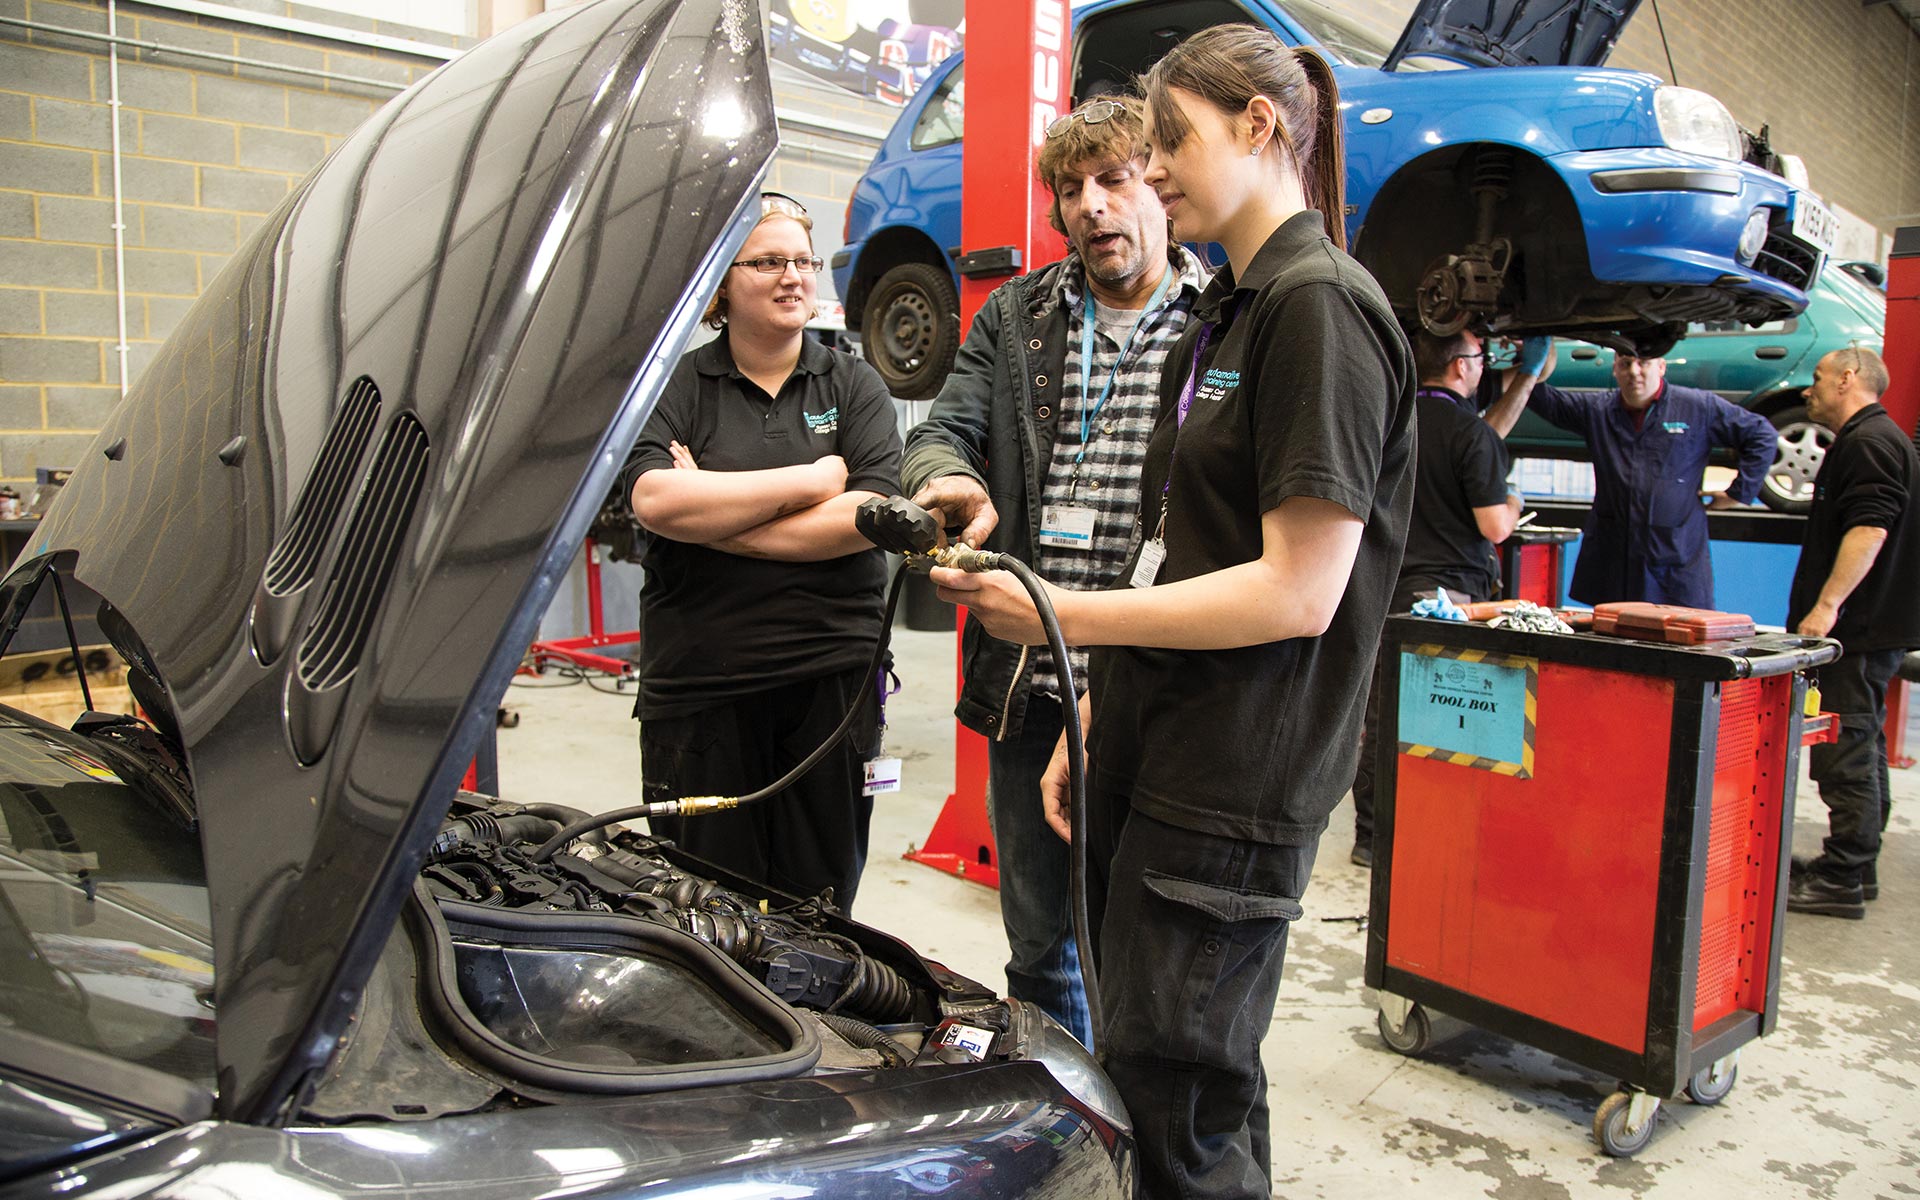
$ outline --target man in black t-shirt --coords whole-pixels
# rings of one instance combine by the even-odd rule
[[[1406,547],[1390,612],[1407,612],[1417,595],[1443,587],[1456,599],[1491,600],[1500,585],[1494,546],[1511,534],[1521,508],[1521,498],[1507,489],[1509,458],[1500,435],[1477,415],[1470,398],[1478,392],[1486,358],[1485,342],[1469,330],[1443,339],[1423,331],[1413,341],[1421,382],[1415,398],[1418,429],[1415,494]],[[1507,388],[1531,387],[1539,375],[1515,371]]]
[[[1416,599],[1443,588],[1458,602],[1492,599],[1500,586],[1494,545],[1510,536],[1521,509],[1521,497],[1507,488],[1509,458],[1499,431],[1478,416],[1470,399],[1478,393],[1485,367],[1486,343],[1469,330],[1445,338],[1421,331],[1413,341],[1415,361],[1421,383],[1415,397],[1417,440],[1414,496],[1405,550],[1389,612],[1407,612]],[[1355,840],[1350,859],[1357,865],[1371,867],[1375,773],[1374,746],[1378,722],[1378,675],[1384,664],[1376,663],[1375,687],[1369,694],[1359,759],[1352,786],[1355,811]],[[1508,377],[1501,403],[1517,409],[1552,359],[1541,338]]]
[[[1818,858],[1795,862],[1788,911],[1859,919],[1878,892],[1876,864],[1890,800],[1885,724],[1887,688],[1905,653],[1920,643],[1920,516],[1915,512],[1920,489],[1920,459],[1909,437],[1878,402],[1890,381],[1883,361],[1871,350],[1845,349],[1824,355],[1805,394],[1809,416],[1836,433],[1815,480],[1815,493],[1790,594],[1787,625],[1802,635],[1837,637],[1845,646],[1843,657],[1820,671],[1823,710],[1840,715],[1839,740],[1810,750],[1810,771],[1830,812],[1830,833]]]

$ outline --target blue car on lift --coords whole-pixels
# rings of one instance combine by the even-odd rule
[[[1316,47],[1334,62],[1346,117],[1349,241],[1404,317],[1436,332],[1558,333],[1651,355],[1665,352],[1693,321],[1778,321],[1799,312],[1835,241],[1835,219],[1819,200],[1784,177],[1764,133],[1748,135],[1715,98],[1644,73],[1601,67],[1638,0],[1498,0],[1470,6],[1422,0],[1397,44],[1383,57],[1354,29],[1309,0],[1097,0],[1074,8],[1074,97],[1126,90],[1164,51],[1198,29],[1225,22],[1263,23],[1289,43]],[[867,354],[900,399],[935,395],[956,350],[965,61],[958,55],[940,66],[902,112],[850,200],[845,245],[832,259],[836,287]]]

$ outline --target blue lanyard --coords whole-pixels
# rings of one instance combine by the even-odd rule
[[[1096,303],[1090,283],[1085,291],[1081,359],[1082,383],[1081,443],[1074,459],[1076,482],[1079,467],[1083,462],[1092,437],[1093,422],[1112,394],[1119,370],[1125,360],[1135,336],[1147,317],[1159,306],[1167,294],[1176,272],[1169,263],[1156,290],[1131,327],[1097,402],[1091,405],[1087,404],[1088,386],[1093,369],[1093,342],[1095,330]]]

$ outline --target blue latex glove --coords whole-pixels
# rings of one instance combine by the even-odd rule
[[[1530,375],[1539,376],[1544,370],[1552,350],[1552,339],[1548,337],[1530,337],[1523,340],[1519,358],[1519,365],[1522,372]]]

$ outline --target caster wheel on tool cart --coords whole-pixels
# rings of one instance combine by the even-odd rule
[[[1630,1132],[1628,1128],[1628,1115],[1632,1097],[1626,1092],[1616,1092],[1606,1098],[1598,1108],[1593,1125],[1594,1136],[1603,1152],[1613,1157],[1626,1158],[1635,1155],[1650,1143],[1655,1131],[1657,1111],[1650,1113],[1640,1130]]]
[[[1685,1093],[1694,1104],[1704,1106],[1718,1105],[1731,1091],[1737,1082],[1738,1063],[1727,1063],[1716,1079],[1714,1075],[1716,1064],[1711,1065],[1694,1074],[1685,1087]]]
[[[1430,1016],[1419,1004],[1411,1005],[1401,1030],[1396,1034],[1384,1011],[1377,1015],[1377,1026],[1379,1034],[1389,1047],[1403,1055],[1416,1056],[1425,1052],[1432,1044],[1432,1026]]]

